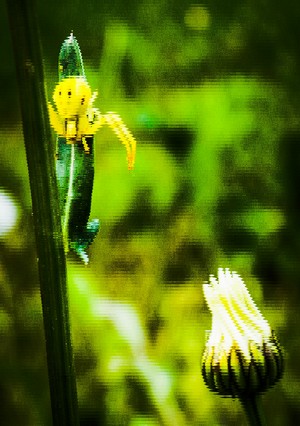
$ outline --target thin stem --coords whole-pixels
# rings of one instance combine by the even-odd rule
[[[249,421],[249,425],[252,426],[266,426],[263,411],[261,404],[260,397],[258,396],[254,396],[250,397],[241,399],[241,402],[247,415]]]
[[[6,0],[12,38],[20,97],[24,136],[30,182],[37,251],[39,273],[44,323],[53,425],[58,426],[74,426],[79,424],[75,375],[74,371],[70,332],[66,277],[66,267],[60,219],[60,211],[54,162],[54,149],[51,136],[44,85],[41,48],[34,0]]]

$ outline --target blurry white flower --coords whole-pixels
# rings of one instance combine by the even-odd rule
[[[203,360],[202,371],[204,379],[210,389],[224,395],[239,396],[263,391],[274,384],[282,375],[283,365],[282,354],[276,338],[269,325],[255,304],[242,279],[235,273],[228,270],[218,269],[218,281],[214,276],[210,276],[210,282],[203,285],[205,298],[212,313],[212,329],[207,342]]]
[[[4,190],[0,188],[0,238],[6,235],[15,225],[17,221],[18,217],[18,207],[13,197]]]

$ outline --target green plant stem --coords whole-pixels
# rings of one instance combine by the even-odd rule
[[[45,92],[40,41],[34,0],[6,0],[12,38],[20,97],[24,136],[29,173],[36,240],[40,285],[43,311],[52,415],[52,421],[55,426],[79,425],[75,374],[74,371],[70,332],[66,277],[66,266],[62,238],[59,203],[54,162],[54,152],[51,136]]]
[[[261,404],[260,397],[258,396],[252,396],[254,397],[250,397],[241,399],[241,402],[247,415],[249,421],[249,425],[252,426],[266,426],[266,425]]]

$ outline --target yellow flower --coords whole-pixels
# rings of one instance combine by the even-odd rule
[[[214,276],[210,276],[210,282],[203,285],[205,298],[212,313],[212,327],[203,357],[202,372],[205,382],[210,389],[223,395],[240,396],[250,395],[264,391],[271,386],[281,377],[283,370],[283,357],[275,336],[268,323],[255,304],[243,281],[239,275],[228,270],[218,269],[218,281]]]

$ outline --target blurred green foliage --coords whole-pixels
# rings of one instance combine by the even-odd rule
[[[300,341],[297,320],[299,302],[300,254],[299,197],[300,131],[299,120],[300,98],[298,41],[300,36],[298,21],[300,6],[295,1],[290,5],[278,2],[209,2],[197,5],[187,2],[109,2],[54,1],[38,3],[49,99],[57,81],[57,56],[61,43],[72,29],[80,44],[89,83],[99,94],[96,106],[102,111],[117,111],[138,140],[136,166],[133,172],[127,172],[125,151],[108,129],[103,128],[96,135],[96,173],[91,217],[100,218],[101,231],[90,249],[91,265],[86,268],[70,257],[69,286],[82,425],[222,425],[247,424],[238,401],[223,399],[209,392],[202,381],[200,364],[205,341],[205,331],[211,328],[211,316],[203,300],[202,283],[220,266],[237,271],[244,279],[254,299],[276,332],[286,351],[286,371],[283,380],[263,397],[266,416],[274,426],[290,424],[299,416],[300,374],[298,359]],[[1,387],[3,424],[33,425],[50,423],[45,357],[27,169],[23,145],[16,82],[5,10],[1,4],[1,50],[3,57],[1,68],[1,146],[0,189],[9,192],[18,205],[19,219],[14,229],[0,238],[1,250],[0,277]]]

